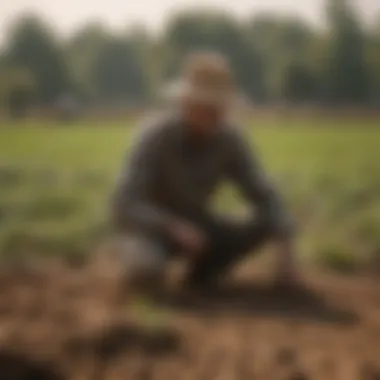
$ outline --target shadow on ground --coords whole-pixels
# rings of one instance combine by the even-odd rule
[[[20,354],[9,351],[2,350],[0,353],[0,376],[1,380],[64,380],[61,374],[52,366],[46,363],[40,363]]]
[[[121,355],[125,355],[132,350],[138,350],[154,356],[163,356],[175,353],[180,348],[180,341],[176,331],[165,331],[155,334],[150,334],[139,329],[135,326],[124,323],[112,324],[89,336],[78,336],[68,341],[65,346],[65,352],[68,357],[72,359],[79,359],[82,355],[92,351],[97,361],[105,363],[114,359]]]
[[[342,309],[328,303],[324,296],[310,289],[287,289],[279,287],[267,285],[251,283],[242,283],[238,284],[230,284],[212,291],[189,297],[182,294],[171,295],[165,294],[161,296],[162,302],[178,310],[198,313],[211,312],[226,312],[237,313],[260,317],[266,317],[283,319],[284,318],[302,320],[319,323],[333,323],[345,325],[355,324],[359,322],[359,316],[352,311]]]

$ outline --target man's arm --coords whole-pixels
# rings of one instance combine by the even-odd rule
[[[149,199],[149,194],[157,173],[157,168],[162,158],[165,143],[160,130],[150,127],[144,129],[137,140],[134,144],[130,153],[127,157],[119,179],[113,199],[112,206],[112,217],[118,228],[125,228],[129,226],[140,228],[150,231],[160,231],[166,229],[172,222],[173,217],[161,209],[152,204]]]
[[[200,252],[206,243],[204,235],[190,224],[183,220],[179,220],[177,217],[155,205],[150,200],[149,194],[159,179],[159,167],[166,152],[171,149],[170,143],[168,144],[166,137],[158,127],[144,131],[132,150],[131,154],[127,158],[113,198],[112,212],[114,222],[119,229],[137,228],[149,232],[156,232],[166,234],[172,238],[184,249],[191,254]]]
[[[281,198],[269,181],[257,159],[251,151],[249,144],[242,137],[237,134],[231,140],[231,145],[233,148],[231,154],[231,176],[237,182],[246,198],[258,208],[259,217],[270,236],[276,239],[279,248],[277,257],[276,280],[279,286],[292,287],[297,286],[302,282],[299,274],[293,238],[294,229],[289,216],[286,211]]]
[[[285,209],[282,199],[270,182],[259,161],[242,135],[238,131],[234,131],[230,143],[231,148],[230,153],[230,173],[233,180],[237,183],[245,198],[257,208],[258,216],[270,229],[273,234],[283,238],[291,235],[293,228],[290,218]]]

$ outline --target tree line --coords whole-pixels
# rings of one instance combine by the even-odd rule
[[[212,49],[224,53],[229,59],[236,75],[237,82],[252,101],[261,104],[272,103],[346,105],[379,105],[380,95],[380,14],[377,21],[371,28],[364,26],[348,0],[329,0],[326,9],[326,27],[315,28],[302,19],[269,14],[260,14],[241,22],[222,10],[213,12],[185,11],[176,15],[169,20],[161,34],[157,36],[140,26],[117,34],[98,22],[88,23],[67,39],[59,38],[47,21],[35,15],[21,16],[10,28],[7,39],[0,52],[0,102],[19,112],[31,104],[50,105],[66,94],[91,104],[149,104],[155,99],[157,88],[176,73],[183,56],[195,49]]]

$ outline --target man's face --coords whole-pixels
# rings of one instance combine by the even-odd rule
[[[224,108],[221,106],[217,106],[204,103],[190,101],[186,101],[183,105],[183,109],[186,122],[190,129],[190,131],[194,136],[205,137],[211,136],[213,134],[219,129],[220,123],[224,116]]]

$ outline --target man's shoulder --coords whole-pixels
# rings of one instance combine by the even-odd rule
[[[231,123],[226,123],[222,129],[221,132],[221,137],[224,143],[228,145],[232,145],[238,143],[242,141],[246,138],[245,134],[239,126],[235,124]]]
[[[145,137],[154,139],[159,138],[166,138],[170,137],[173,133],[175,124],[173,117],[169,114],[152,114],[143,118],[140,122],[138,126],[138,134]]]
[[[251,137],[249,134],[237,125],[231,123],[225,126],[222,131],[221,135],[220,144],[219,144],[221,151],[225,152],[225,155],[228,155],[230,157],[241,156],[241,155],[254,150],[254,144],[252,144]]]
[[[139,149],[150,150],[153,148],[162,151],[169,147],[172,144],[173,138],[174,123],[169,115],[151,115],[141,120],[140,121],[135,128],[134,135],[132,139],[132,146]]]

